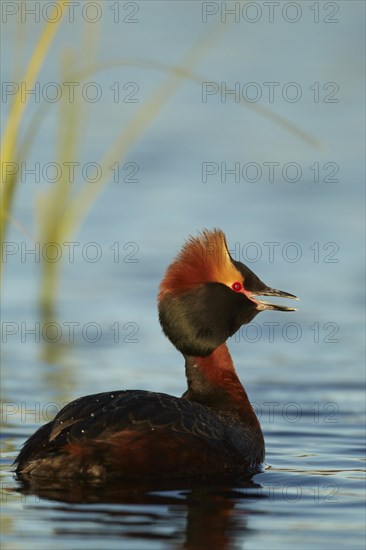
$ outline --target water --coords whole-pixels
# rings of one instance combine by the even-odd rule
[[[221,32],[194,70],[204,81],[226,82],[228,88],[255,82],[247,94],[260,90],[263,96],[255,105],[268,107],[287,118],[324,145],[317,149],[232,98],[222,102],[219,92],[202,102],[202,86],[186,80],[125,159],[138,165],[137,182],[109,183],[72,241],[76,243],[73,262],[65,249],[58,308],[58,326],[64,345],[46,344],[43,333],[37,334],[38,256],[25,253],[24,247],[34,247],[34,196],[50,184],[29,174],[18,190],[13,214],[27,235],[12,224],[7,239],[20,248],[7,258],[3,289],[2,477],[3,547],[11,549],[188,548],[303,549],[358,549],[364,547],[364,343],[362,297],[363,161],[363,32],[364,5],[360,2],[302,2],[299,22],[289,23],[284,17],[295,18],[294,6],[278,13],[270,24],[263,3],[255,2],[244,15],[255,19],[255,9],[262,8],[262,17],[255,23],[244,20],[218,25]],[[23,441],[65,403],[80,395],[117,388],[145,388],[180,395],[185,389],[183,361],[161,333],[156,314],[156,291],[164,270],[188,234],[202,228],[217,226],[225,230],[233,255],[246,263],[268,284],[300,296],[298,313],[264,312],[228,342],[237,370],[257,411],[265,436],[267,453],[264,472],[246,480],[195,485],[95,488],[76,485],[66,492],[58,487],[20,489],[9,468]],[[114,3],[102,2],[101,59],[129,58],[155,60],[166,65],[179,63],[186,51],[217,19],[217,15],[202,24],[202,5],[198,2],[138,2],[138,24],[113,23]],[[116,134],[164,78],[164,73],[146,68],[126,67],[106,70],[93,76],[103,93],[99,102],[88,104],[90,119],[84,133],[80,163],[96,162]],[[81,17],[76,12],[75,21],[63,25],[38,80],[44,85],[57,79],[57,57],[62,48],[78,44]],[[55,161],[56,105],[52,105],[30,152],[29,165]],[[114,102],[113,83],[137,82],[139,103]],[[34,42],[40,26],[28,17],[24,27],[27,52]],[[12,81],[12,59],[4,54],[4,80]],[[240,163],[240,181],[222,169],[221,162],[229,169]],[[268,100],[268,82],[275,82],[273,103]],[[202,183],[202,170],[218,171]],[[29,115],[38,107],[35,97],[29,102]],[[11,18],[3,31],[12,40]],[[290,94],[301,90],[301,99],[292,103]],[[269,162],[276,171],[273,183],[269,175]],[[90,261],[96,250],[102,253],[99,261]],[[124,16],[132,9],[121,2]],[[313,21],[319,7],[319,24]]]

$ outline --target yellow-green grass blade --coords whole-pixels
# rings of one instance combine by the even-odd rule
[[[5,166],[13,160],[22,117],[26,106],[26,101],[22,101],[20,88],[15,95],[12,103],[3,134],[0,155],[2,166]],[[53,21],[54,17],[50,16],[50,20],[45,24],[34,49],[22,79],[27,89],[32,88],[38,73],[42,65],[49,48],[62,19],[62,16],[57,21]],[[17,178],[9,178],[6,184],[2,181],[1,206],[1,223],[0,228],[1,238],[4,239],[7,219],[5,214],[10,212],[13,197],[15,188],[17,182]],[[69,0],[57,0],[56,4],[53,8],[56,16],[56,10],[61,10],[62,15],[65,13]]]

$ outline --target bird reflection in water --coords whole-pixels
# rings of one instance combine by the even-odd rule
[[[261,491],[261,486],[248,476],[234,479],[211,479],[195,484],[182,481],[130,483],[126,482],[115,483],[85,482],[56,481],[44,483],[34,480],[22,481],[17,489],[32,506],[32,497],[37,496],[37,508],[42,505],[42,499],[57,502],[50,520],[58,523],[53,530],[55,534],[90,537],[91,534],[106,538],[121,538],[125,542],[133,538],[135,546],[140,539],[147,544],[151,541],[168,544],[170,542],[177,548],[192,550],[207,548],[211,550],[231,550],[244,542],[247,529],[248,516],[252,513],[248,505],[255,499],[265,498]],[[91,520],[93,524],[92,532],[90,525]]]

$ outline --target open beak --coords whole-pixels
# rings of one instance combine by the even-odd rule
[[[266,289],[257,293],[251,293],[251,297],[257,304],[257,310],[261,311],[264,310],[292,311],[296,311],[296,308],[289,307],[275,304],[268,302],[256,299],[255,296],[272,296],[297,300],[299,299],[297,297],[289,293],[267,287]]]

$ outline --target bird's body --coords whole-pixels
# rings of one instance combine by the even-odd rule
[[[261,309],[290,309],[252,299],[255,294],[267,295],[294,296],[267,288],[248,268],[230,258],[223,233],[216,230],[189,241],[173,264],[169,267],[161,284],[159,296],[159,315],[164,332],[184,356],[188,388],[181,398],[161,393],[133,390],[100,393],[79,398],[65,406],[52,421],[42,427],[28,439],[16,460],[16,472],[20,477],[59,478],[78,478],[82,477],[104,479],[117,476],[128,479],[186,478],[247,472],[260,466],[264,459],[264,441],[260,425],[243,387],[236,373],[225,341],[243,324],[249,322]]]
[[[200,404],[166,394],[134,390],[114,393],[109,392],[83,397],[71,403],[57,417],[32,436],[32,448],[28,454],[26,446],[18,459],[28,465],[22,469],[22,474],[43,477],[64,478],[86,476],[108,478],[111,474],[128,478],[178,478],[217,474],[222,472],[237,473],[248,470],[263,461],[264,451],[262,434],[244,427],[233,417],[215,412]],[[253,449],[257,455],[253,461]]]

